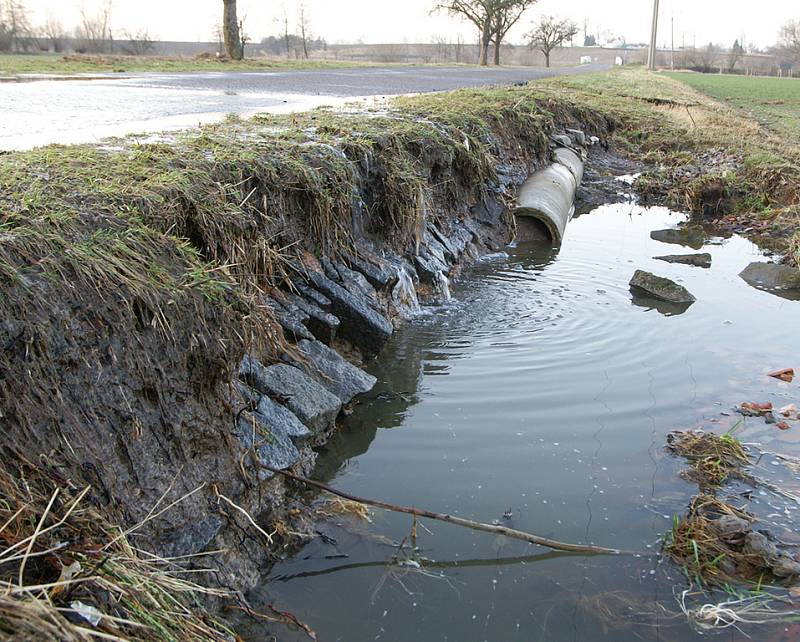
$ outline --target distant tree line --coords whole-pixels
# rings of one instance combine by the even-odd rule
[[[773,67],[777,63],[777,68],[784,72],[800,66],[800,21],[793,21],[789,20],[781,29],[777,44],[764,50],[759,50],[751,45],[748,49],[738,39],[728,48],[718,44],[710,43],[702,47],[695,47],[688,49],[681,49],[678,53],[676,64],[682,68],[705,73],[719,72],[732,73],[745,73],[749,68],[744,62],[745,57],[748,53],[753,54],[769,54],[774,58]]]
[[[153,44],[146,29],[135,33],[123,30],[118,32],[116,38],[111,28],[112,0],[106,0],[93,14],[81,8],[79,23],[71,33],[52,15],[48,15],[45,23],[37,27],[31,25],[27,8],[23,0],[0,0],[0,52],[15,52],[52,51],[59,53],[65,50],[69,44],[73,50],[79,53],[109,53],[113,52],[142,55],[151,52]]]
[[[327,51],[327,44],[326,40],[320,37],[312,39],[304,39],[301,35],[289,34],[287,38],[284,34],[279,34],[263,38],[260,42],[261,47],[266,53],[278,56],[284,55],[297,57],[315,51]]]

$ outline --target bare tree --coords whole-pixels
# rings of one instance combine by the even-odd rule
[[[738,39],[736,39],[731,49],[728,54],[728,71],[732,73],[735,69],[736,65],[741,59],[745,52]]]
[[[544,54],[547,67],[550,67],[550,58],[552,50],[561,45],[578,33],[578,28],[576,24],[566,19],[560,19],[550,16],[544,16],[534,25],[534,29],[528,34],[529,44],[532,48],[537,48]]]
[[[49,47],[56,53],[60,53],[64,50],[67,38],[67,34],[61,22],[53,14],[48,14],[46,21],[42,29],[42,34],[49,43]]]
[[[291,52],[290,45],[289,20],[287,9],[285,3],[282,7],[283,11],[283,33],[286,52],[287,58],[290,57]]]
[[[33,45],[33,32],[30,25],[26,6],[18,0],[3,0],[0,4],[0,51],[22,51],[27,50]]]
[[[780,34],[780,47],[795,61],[800,61],[800,21],[790,20],[781,27]]]
[[[492,22],[491,26],[492,38],[494,45],[494,64],[500,66],[500,58],[501,46],[503,41],[510,30],[521,18],[525,11],[538,1],[536,0],[495,0],[492,15]]]
[[[434,6],[433,11],[446,11],[452,16],[462,17],[475,25],[480,32],[479,43],[480,55],[479,64],[485,67],[488,63],[488,51],[492,38],[492,23],[493,13],[498,0],[441,0]]]
[[[302,43],[303,54],[305,59],[309,59],[308,48],[308,39],[310,36],[310,24],[307,11],[304,3],[301,2],[298,10],[298,26]]]
[[[700,66],[700,70],[704,72],[709,72],[714,70],[719,60],[720,48],[710,42],[707,47],[701,50],[699,50],[698,55]]]
[[[239,33],[241,45],[242,53],[243,58],[246,50],[246,45],[250,40],[250,36],[246,32],[245,28],[245,24],[247,16],[245,14],[239,21]]]
[[[88,13],[85,6],[81,6],[80,12],[81,16],[80,24],[76,29],[76,37],[79,42],[77,50],[82,53],[105,53],[113,50],[113,36],[110,24],[112,13],[112,0],[106,0],[94,14]]]
[[[224,9],[223,12],[223,33],[226,55],[232,60],[242,60],[244,56],[244,49],[240,35],[240,24],[237,17],[237,5],[236,0],[223,0]]]
[[[464,46],[463,36],[459,33],[457,37],[454,50],[455,52],[455,63],[461,63],[463,58]]]
[[[137,32],[125,31],[121,32],[122,40],[120,47],[123,53],[127,55],[145,55],[153,52],[154,46],[152,39],[146,29],[142,29]]]

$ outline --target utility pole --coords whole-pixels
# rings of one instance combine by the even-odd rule
[[[671,18],[671,54],[670,63],[671,71],[674,71],[674,52],[675,48],[674,41],[674,14]]]
[[[648,68],[652,70],[656,69],[657,38],[659,6],[659,0],[654,0],[653,16],[652,23],[651,36],[648,60]]]

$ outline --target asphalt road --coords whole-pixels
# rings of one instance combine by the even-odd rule
[[[24,149],[55,142],[64,143],[91,142],[110,136],[178,129],[218,120],[231,113],[250,115],[256,113],[297,111],[323,105],[336,105],[358,99],[482,86],[519,83],[554,76],[604,70],[608,66],[594,64],[565,68],[391,67],[367,67],[303,71],[108,75],[92,79],[52,80],[0,84],[0,149]]]

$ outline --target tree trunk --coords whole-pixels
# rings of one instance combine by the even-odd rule
[[[223,26],[223,32],[226,54],[232,60],[243,60],[243,48],[239,32],[239,23],[237,17],[237,13],[236,0],[223,0],[224,5]]]
[[[552,53],[548,50],[543,51],[543,52],[545,56],[546,66],[548,69],[550,66],[550,53]]]
[[[494,44],[494,66],[500,66],[500,57],[501,59],[500,50],[500,46],[501,42],[499,38],[496,38]]]
[[[483,24],[480,42],[480,60],[479,64],[482,66],[488,66],[488,52],[492,37],[491,28],[491,18],[487,17]]]
[[[304,58],[307,59],[309,58],[305,26],[301,26],[302,48],[303,48]]]

